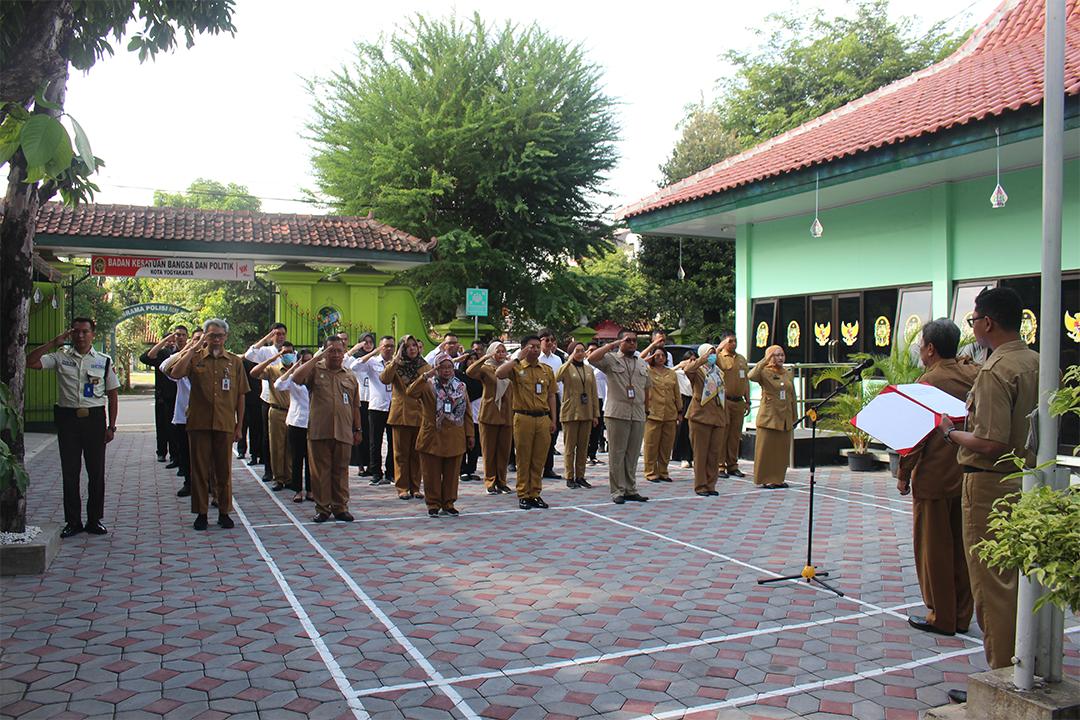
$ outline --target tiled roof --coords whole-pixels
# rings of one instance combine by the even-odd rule
[[[116,205],[84,205],[74,208],[48,202],[39,212],[36,232],[40,234],[224,243],[249,243],[400,252],[405,253],[426,253],[436,245],[434,238],[430,244],[369,217],[269,214],[258,212]]]
[[[953,55],[937,64],[876,91],[683,180],[620,210],[616,216],[623,219],[707,196],[773,176],[899,142],[1019,108],[1041,104],[1044,45],[1044,0],[1006,0]],[[1066,50],[1065,93],[1073,95],[1080,93],[1080,0],[1066,0]]]

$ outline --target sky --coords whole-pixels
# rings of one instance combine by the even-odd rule
[[[304,137],[311,104],[304,79],[328,75],[351,61],[357,41],[375,42],[381,34],[391,34],[412,14],[470,17],[475,10],[486,22],[536,24],[548,32],[582,46],[589,61],[604,68],[605,93],[619,101],[620,161],[606,182],[604,203],[617,208],[655,192],[659,169],[681,134],[677,128],[688,104],[714,99],[717,79],[732,72],[718,57],[729,49],[747,50],[761,42],[753,29],[766,27],[767,14],[801,6],[781,0],[698,2],[643,6],[591,0],[531,2],[475,0],[452,3],[423,0],[371,3],[352,0],[237,0],[233,18],[237,35],[197,36],[193,49],[180,48],[141,65],[124,43],[113,43],[117,55],[99,62],[86,74],[76,71],[69,81],[65,109],[85,128],[95,154],[107,163],[95,180],[102,190],[94,198],[97,203],[153,205],[153,190],[182,191],[197,177],[243,185],[263,200],[264,212],[322,214],[327,209],[301,202],[303,188],[315,188],[310,172],[311,145]],[[949,29],[967,29],[989,17],[1001,0],[893,0],[891,16],[913,15],[922,33],[938,20],[947,20]],[[802,2],[801,9],[823,7],[827,15],[855,15],[855,7],[839,0]]]

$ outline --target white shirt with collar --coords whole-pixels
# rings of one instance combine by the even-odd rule
[[[351,368],[362,386],[366,380],[368,384],[368,409],[385,412],[389,411],[392,395],[392,385],[383,384],[378,378],[385,368],[385,362],[381,355],[377,354],[366,362],[359,358],[354,358]]]
[[[106,392],[120,388],[111,357],[92,348],[83,356],[71,346],[66,346],[42,356],[40,359],[42,370],[56,370],[58,382],[58,394],[57,405],[64,408],[81,408],[104,407],[107,401]],[[87,397],[85,393],[87,384],[91,385],[91,396]]]
[[[560,356],[554,352],[546,354],[541,350],[538,361],[550,367],[553,373],[557,372],[564,362]],[[558,382],[558,392],[560,399],[563,391],[563,382]]]
[[[307,387],[295,384],[290,376],[278,378],[274,383],[274,388],[281,392],[288,392],[290,396],[290,403],[286,419],[286,425],[307,429],[309,420],[309,391]]]
[[[248,348],[243,357],[257,364],[259,364],[277,355],[281,348],[271,345],[257,348],[253,345]],[[269,382],[263,381],[260,395],[260,399],[266,403],[270,403]],[[280,358],[270,365],[277,365],[282,362]]]
[[[369,376],[365,373],[356,370],[355,367],[359,362],[360,358],[348,354],[344,359],[342,364],[346,369],[353,370],[358,378],[360,401],[364,403],[370,403],[370,389],[371,381]]]

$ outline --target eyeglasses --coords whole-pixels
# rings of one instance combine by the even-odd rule
[[[988,319],[993,320],[993,318],[989,316],[974,316],[965,319],[969,327],[973,328],[976,321],[984,319]]]
[[[203,337],[206,339],[212,339],[223,338],[227,335],[223,333],[206,333]]]

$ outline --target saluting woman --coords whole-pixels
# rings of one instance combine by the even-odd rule
[[[466,375],[481,380],[483,387],[483,394],[478,419],[480,430],[481,451],[484,461],[484,478],[488,495],[513,492],[507,484],[507,469],[513,437],[513,386],[510,380],[496,378],[495,372],[507,359],[507,351],[503,342],[495,341],[489,344],[486,354],[467,368]]]
[[[419,378],[432,369],[422,358],[416,338],[408,334],[401,337],[394,357],[386,363],[379,382],[392,386],[392,398],[387,424],[391,426],[394,446],[395,483],[399,499],[424,498],[420,483],[422,475],[419,452],[415,446],[422,420],[422,409],[419,401],[407,395],[407,388]]]
[[[799,416],[793,373],[784,367],[785,353],[779,345],[773,345],[766,349],[766,355],[749,373],[748,378],[762,387],[762,397],[756,420],[756,434],[754,468],[754,483],[768,489],[787,488],[785,477],[789,459],[794,425]]]
[[[653,385],[650,391],[650,406],[646,424],[644,439],[644,466],[646,479],[651,482],[672,482],[669,473],[669,464],[678,426],[683,422],[683,407],[676,371],[666,366],[667,352],[663,347],[658,347],[646,360],[653,379]]]
[[[724,389],[722,375],[718,366],[715,347],[709,344],[702,344],[698,351],[699,358],[687,366],[685,372],[692,385],[692,399],[686,417],[690,425],[690,439],[694,455],[694,469],[695,491],[698,496],[719,496],[715,488],[719,470],[720,456],[727,419],[724,403]]]
[[[585,471],[591,430],[598,424],[600,413],[599,397],[593,368],[585,364],[585,345],[579,341],[572,341],[567,350],[570,358],[555,372],[555,380],[562,383],[563,389],[560,412],[564,441],[564,474],[568,488],[592,488],[585,478]]]

